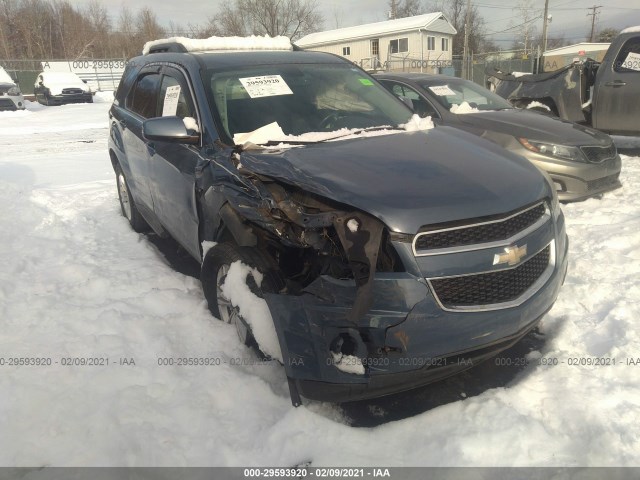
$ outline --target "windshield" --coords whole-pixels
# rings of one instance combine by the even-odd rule
[[[478,85],[472,82],[466,81],[454,81],[446,83],[425,83],[420,86],[431,94],[440,104],[449,110],[456,110],[455,105],[459,106],[466,102],[471,109],[480,111],[509,109],[513,108],[511,104],[501,97]]]
[[[255,66],[229,71],[206,71],[204,84],[209,86],[211,107],[229,139],[239,138],[239,134],[252,132],[277,123],[276,129],[271,128],[267,131],[279,131],[288,136],[298,136],[315,132],[332,132],[343,129],[363,129],[385,126],[396,127],[407,122],[411,118],[412,112],[385,89],[372,80],[358,68],[348,65],[306,64],[285,65],[284,64]],[[261,137],[261,144],[277,138],[270,138]]]

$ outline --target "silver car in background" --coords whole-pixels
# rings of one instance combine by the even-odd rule
[[[514,108],[509,102],[486,89],[470,81],[448,76],[413,73],[387,73],[374,76],[397,96],[411,101],[414,111],[423,117],[431,116],[434,122],[462,129],[487,139],[513,152],[523,156],[550,175],[558,192],[559,199],[566,202],[586,199],[620,187],[621,159],[610,136],[592,128],[576,124],[535,111]]]
[[[26,109],[24,99],[19,87],[5,70],[0,66],[0,111],[13,111]]]

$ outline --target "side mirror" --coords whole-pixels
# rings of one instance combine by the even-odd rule
[[[399,99],[413,111],[414,109],[413,101],[409,98],[404,96],[398,96]]]
[[[142,134],[145,139],[151,141],[158,141],[174,143],[193,144],[197,144],[200,139],[200,134],[191,135],[187,130],[182,119],[176,116],[168,116],[149,119],[143,122],[142,127]]]

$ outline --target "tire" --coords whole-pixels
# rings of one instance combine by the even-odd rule
[[[116,164],[115,168],[116,176],[116,181],[121,210],[122,215],[128,220],[133,230],[140,233],[145,231],[149,228],[147,223],[141,215],[138,210],[129,189],[124,173],[119,165]]]
[[[233,305],[221,292],[219,286],[223,284],[229,267],[232,263],[239,261],[263,274],[263,278],[259,287],[251,274],[247,278],[247,283],[254,294],[262,299],[264,293],[277,293],[284,288],[284,281],[275,264],[268,257],[255,247],[240,247],[232,243],[223,243],[215,246],[209,250],[203,261],[201,273],[201,279],[203,291],[212,315],[224,322],[235,325],[240,340],[243,344],[256,349],[261,355],[266,356],[260,349],[251,331],[249,324],[240,314],[237,306]]]

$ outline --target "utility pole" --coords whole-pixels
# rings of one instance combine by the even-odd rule
[[[464,39],[463,62],[463,79],[469,79],[468,73],[469,61],[468,63],[469,41],[469,27],[471,11],[471,0],[467,0],[467,6],[465,20],[465,32]]]
[[[547,48],[547,41],[548,19],[548,14],[549,0],[545,0],[544,14],[543,21],[543,31],[542,35],[543,41],[542,54],[544,54]]]
[[[590,37],[590,42],[594,42],[595,27],[595,23],[596,17],[598,14],[597,9],[601,8],[603,6],[598,6],[594,5],[593,7],[590,7],[587,9],[592,10],[592,13],[588,13],[587,16],[592,16],[591,32]]]

